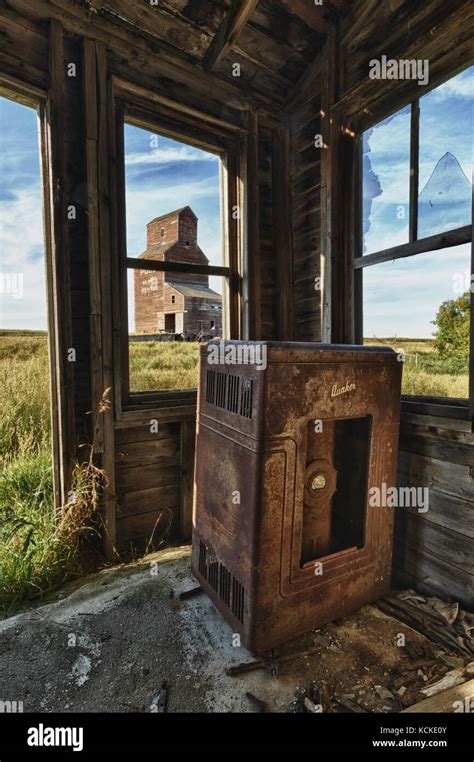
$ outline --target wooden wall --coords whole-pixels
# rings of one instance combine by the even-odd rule
[[[468,422],[404,413],[402,419],[399,452],[399,485],[429,488],[429,508],[425,513],[413,508],[396,511],[394,554],[394,584],[401,587],[409,586],[427,594],[454,598],[468,608],[472,608],[474,599],[474,438]]]
[[[272,142],[273,128],[266,125],[260,125],[258,137],[258,195],[257,199],[259,222],[259,267],[260,291],[259,317],[260,323],[259,330],[254,336],[255,338],[270,339],[276,338],[276,328],[278,307],[277,294],[275,287],[277,279],[277,271],[274,253],[274,240],[272,177]]]
[[[321,66],[310,70],[310,77],[302,91],[291,105],[289,112],[290,140],[291,208],[292,242],[293,251],[292,266],[292,285],[294,305],[294,339],[304,341],[321,341],[321,280],[321,257],[322,253],[321,222],[321,157],[326,149],[319,143],[323,138]]]
[[[180,533],[181,481],[181,460],[180,423],[165,423],[160,425],[157,433],[150,433],[150,422],[144,421],[135,425],[124,428],[117,425],[115,432],[115,446],[117,513],[117,546],[119,551],[134,549],[144,550],[148,544],[158,544],[159,539],[168,532],[168,537],[178,537]]]

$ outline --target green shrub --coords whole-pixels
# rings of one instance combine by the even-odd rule
[[[459,358],[467,358],[469,354],[470,312],[470,293],[467,292],[457,298],[444,301],[439,308],[433,323],[437,329],[435,336],[434,345],[440,356],[445,357],[455,356]]]

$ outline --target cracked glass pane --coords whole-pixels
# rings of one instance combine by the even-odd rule
[[[471,224],[472,168],[473,125],[474,67],[470,67],[421,98],[420,107],[419,185],[418,212],[418,239]]]
[[[409,190],[410,168],[410,106],[407,106],[363,133],[363,166],[362,170],[363,222],[362,228],[363,240],[363,254],[368,254],[408,242],[409,238]]]

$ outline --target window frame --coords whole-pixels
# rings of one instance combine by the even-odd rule
[[[222,276],[224,281],[223,298],[223,332],[228,338],[237,339],[241,337],[247,307],[242,300],[244,273],[245,244],[244,225],[246,195],[245,173],[247,153],[246,131],[243,127],[227,123],[113,76],[112,81],[113,115],[113,171],[112,186],[115,190],[115,219],[111,222],[115,235],[114,248],[115,282],[119,284],[114,299],[114,390],[116,415],[118,419],[129,413],[149,409],[174,409],[173,416],[178,414],[177,407],[184,414],[197,404],[197,389],[156,390],[144,392],[130,390],[129,373],[128,308],[128,269],[158,271],[181,271]],[[127,256],[124,130],[125,123],[156,133],[218,155],[221,160],[221,221],[222,243],[224,261],[222,266],[171,263]],[[231,211],[237,206],[242,211],[236,219]]]
[[[394,108],[389,100],[384,99],[380,107],[373,110],[365,109],[354,117],[351,124],[355,138],[352,159],[354,165],[353,210],[349,224],[351,232],[351,263],[354,298],[354,336],[356,343],[363,344],[363,273],[365,268],[381,263],[464,244],[471,243],[471,279],[474,272],[473,224],[474,220],[474,192],[471,224],[423,238],[418,238],[418,220],[419,136],[420,96],[408,97]],[[363,184],[363,148],[362,133],[407,106],[410,106],[410,169],[414,168],[410,175],[409,218],[409,242],[368,254],[363,255],[362,214]],[[468,392],[467,399],[444,397],[401,395],[401,408],[402,412],[474,421],[474,325],[471,317]],[[448,73],[441,78],[436,78],[422,94],[425,95],[451,79],[473,64],[469,63]],[[471,286],[471,316],[474,312],[474,290]]]

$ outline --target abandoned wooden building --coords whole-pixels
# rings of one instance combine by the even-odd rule
[[[474,7],[468,0],[413,2],[409,0],[325,0],[320,4],[299,0],[65,0],[0,0],[0,94],[38,110],[41,135],[49,322],[55,491],[58,506],[67,499],[73,462],[82,443],[94,441],[96,455],[108,478],[104,503],[104,542],[108,556],[153,547],[153,535],[162,515],[171,516],[168,542],[191,540],[197,389],[134,390],[130,383],[128,283],[178,273],[161,321],[138,320],[137,331],[180,330],[175,314],[214,277],[223,278],[222,327],[214,317],[217,334],[230,339],[359,344],[369,337],[365,326],[367,289],[377,289],[374,272],[386,283],[380,300],[389,319],[413,316],[413,303],[402,299],[410,272],[403,263],[419,263],[411,282],[424,291],[422,272],[446,286],[445,299],[452,298],[451,277],[437,265],[470,247],[462,272],[472,273],[471,185],[458,148],[442,140],[456,122],[445,106],[449,95],[467,97],[466,73],[474,61],[472,42]],[[473,510],[474,332],[471,328],[468,390],[464,396],[442,396],[427,383],[427,392],[402,393],[397,477],[401,486],[429,489],[429,510],[396,510],[392,584],[455,599],[468,608],[473,602]],[[127,247],[124,142],[124,125],[133,125],[214,153],[221,161],[223,256],[222,264],[140,255]],[[374,207],[384,188],[402,187],[406,202],[400,205],[395,193],[390,212],[400,225],[392,236],[385,225],[377,247],[373,243],[378,217],[367,223],[366,203]],[[107,388],[112,402],[92,431],[91,415]],[[387,176],[377,175],[376,158],[393,148],[394,160]],[[163,223],[159,218],[149,224],[150,247],[161,246]],[[440,119],[424,118],[432,96]],[[425,151],[436,139],[439,151],[433,162]],[[197,246],[192,229],[183,246]],[[447,211],[451,189],[457,212]],[[464,290],[474,300],[470,279]],[[415,62],[395,71],[394,64]]]
[[[179,335],[187,339],[193,339],[204,334],[210,337],[220,337],[222,333],[222,296],[209,287],[209,277],[204,274],[161,272],[151,273],[146,270],[135,270],[135,334],[152,334],[163,332]],[[184,263],[207,266],[210,262],[198,244],[198,220],[191,208],[187,206],[156,218],[147,224],[147,248],[139,258],[157,261]]]

